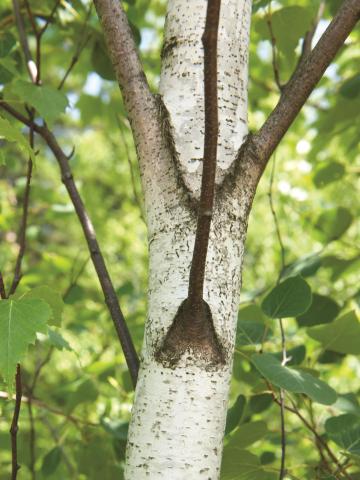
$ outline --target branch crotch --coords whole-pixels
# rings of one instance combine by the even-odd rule
[[[155,354],[155,357],[158,362],[162,363],[164,367],[173,368],[178,364],[183,355],[188,354],[187,360],[190,361],[194,359],[198,364],[200,363],[206,368],[216,367],[225,364],[225,356],[223,347],[216,333],[209,305],[204,300],[196,303],[192,302],[188,299],[185,299],[180,306],[162,344]]]

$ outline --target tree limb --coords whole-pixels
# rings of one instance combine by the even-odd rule
[[[5,102],[0,100],[0,106],[11,115],[24,124],[30,127],[43,138],[54,155],[60,168],[62,179],[70,197],[83,230],[85,238],[87,242],[92,261],[102,288],[106,304],[108,308],[121,344],[134,387],[136,383],[139,365],[139,360],[127,326],[117,298],[116,292],[109,273],[105,263],[104,258],[97,240],[95,230],[75,183],[68,158],[59,145],[55,137],[46,125],[40,126],[34,122],[30,122],[30,120]]]
[[[239,154],[240,161],[244,156],[253,159],[259,168],[257,182],[271,155],[305,103],[311,93],[338,52],[360,17],[360,0],[345,0],[330,24],[312,51],[299,64],[293,75],[283,90],[278,103],[258,133],[249,137]]]
[[[135,138],[135,142],[140,151],[145,150],[153,149],[153,143],[158,148],[160,140],[159,135],[161,128],[158,118],[158,108],[154,97],[151,92],[139,58],[131,29],[125,12],[119,0],[94,0],[95,7],[101,23],[108,49],[119,85],[122,93],[125,106]]]

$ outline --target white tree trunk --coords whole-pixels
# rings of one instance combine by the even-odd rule
[[[215,331],[224,353],[225,363],[213,365],[190,349],[183,354],[179,362],[171,367],[157,360],[156,353],[161,346],[182,301],[186,298],[196,225],[196,201],[199,191],[202,164],[204,119],[203,68],[201,39],[205,22],[206,0],[169,0],[166,25],[160,91],[169,116],[165,124],[170,122],[174,145],[164,144],[155,157],[149,158],[149,150],[139,147],[140,162],[152,166],[143,173],[143,184],[148,218],[150,261],[149,290],[149,308],[139,374],[128,441],[125,476],[126,480],[158,479],[175,480],[215,480],[219,477],[235,336],[241,277],[241,270],[248,215],[254,192],[245,186],[256,184],[235,176],[233,166],[239,149],[247,133],[247,58],[251,0],[222,0],[218,48],[220,133],[218,153],[217,190],[207,261],[204,298],[210,307]]]

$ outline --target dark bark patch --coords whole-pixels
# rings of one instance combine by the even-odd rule
[[[187,361],[209,368],[224,365],[226,362],[224,349],[217,336],[214,326],[211,311],[209,306],[204,300],[197,306],[192,305],[187,298],[182,302],[166,335],[160,347],[155,354],[155,359],[165,367],[170,368],[175,368],[179,362],[183,355],[187,355]]]

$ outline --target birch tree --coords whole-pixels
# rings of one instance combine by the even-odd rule
[[[209,311],[204,314],[194,313],[188,323],[185,302],[192,292],[188,291],[189,271],[199,268],[196,255],[192,258],[196,228],[196,213],[199,205],[204,136],[204,66],[202,42],[205,22],[206,2],[174,0],[168,2],[164,39],[159,95],[155,98],[149,91],[124,12],[120,4],[109,0],[96,0],[95,3],[131,123],[139,157],[146,206],[150,253],[149,308],[127,450],[126,478],[217,479],[220,473],[221,456],[241,282],[241,270],[248,217],[258,182],[269,158],[358,19],[360,10],[359,1],[345,1],[334,19],[316,46],[304,55],[291,79],[283,89],[278,105],[257,133],[249,135],[247,128],[247,100],[248,50],[251,8],[251,1],[222,1],[218,40],[218,96],[219,128],[214,211],[207,213],[212,220],[205,274],[203,298]]]
[[[282,84],[274,57],[274,76],[280,94],[278,104],[255,133],[248,130],[249,37],[253,4],[251,0],[168,0],[158,92],[151,91],[140,60],[131,25],[121,2],[117,0],[93,0],[132,130],[141,176],[149,249],[148,309],[141,353],[136,351],[90,217],[73,174],[69,156],[60,145],[52,126],[58,112],[65,107],[61,91],[86,42],[83,38],[55,93],[42,86],[41,39],[55,14],[59,1],[40,29],[29,6],[25,1],[35,41],[35,56],[30,48],[20,2],[13,0],[13,11],[21,49],[27,68],[29,84],[18,82],[0,100],[2,113],[28,127],[28,142],[2,117],[0,133],[10,141],[16,141],[29,158],[25,196],[20,227],[20,246],[11,282],[6,286],[0,271],[0,324],[4,325],[4,339],[11,339],[17,347],[15,354],[6,346],[6,361],[0,356],[0,368],[9,386],[15,376],[15,406],[11,429],[12,449],[12,478],[16,479],[19,466],[17,455],[17,434],[22,392],[20,361],[27,347],[54,320],[57,298],[53,292],[39,290],[17,298],[26,246],[30,186],[36,151],[34,138],[41,138],[59,164],[62,180],[77,214],[99,282],[136,390],[127,442],[124,478],[128,480],[156,479],[219,479],[220,475],[241,288],[241,280],[248,221],[257,187],[270,158],[359,19],[360,0],[344,0],[319,40],[314,44],[314,36],[319,19],[314,17],[312,27],[303,38],[299,60],[289,80]],[[253,364],[269,384],[279,388],[279,397],[273,395],[280,408],[282,434],[280,479],[286,478],[284,411],[293,408],[285,405],[285,390],[306,395],[311,399],[327,405],[336,401],[335,392],[322,381],[307,373],[296,374],[285,366],[289,360],[283,341],[282,362],[259,352],[253,356]],[[291,277],[279,283],[263,302],[263,311],[271,318],[280,319],[280,331],[284,338],[282,318],[303,315],[311,305],[311,291],[302,277]],[[19,326],[25,312],[32,312],[31,327],[26,336],[12,337],[10,323],[15,320]],[[342,464],[326,449],[319,434],[316,440],[332,459],[341,478],[350,478]],[[259,468],[256,479],[278,478]],[[236,478],[238,465],[234,460],[234,473],[223,473],[223,479]],[[245,464],[251,460],[240,450],[241,461]],[[35,93],[49,94],[49,104]],[[313,332],[322,342],[326,332]],[[275,45],[270,22],[269,29],[274,53]],[[240,478],[254,478],[249,470]],[[276,368],[282,374],[281,380],[275,379]],[[26,108],[18,109],[19,98]],[[283,305],[284,298],[290,301],[290,306]],[[26,400],[31,401],[32,389]]]

